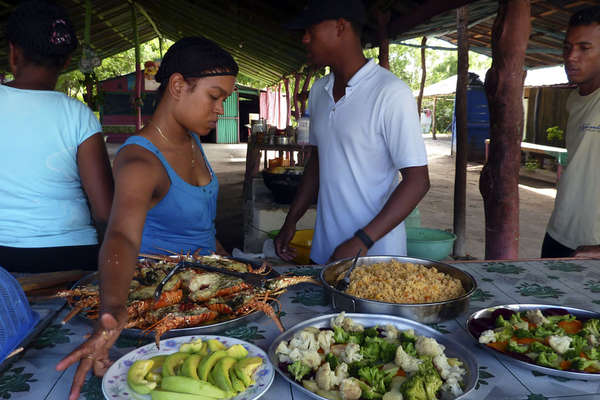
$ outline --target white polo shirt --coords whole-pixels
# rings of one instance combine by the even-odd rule
[[[369,60],[348,82],[344,96],[335,103],[333,97],[334,74],[330,74],[315,82],[309,94],[310,134],[310,143],[318,147],[319,157],[319,190],[315,231],[312,243],[311,258],[318,263],[325,263],[338,245],[352,237],[357,229],[364,227],[380,212],[399,182],[399,169],[427,165],[427,159],[424,142],[421,135],[416,103],[408,86],[392,73]],[[406,255],[406,236],[403,222],[375,243],[367,255]]]

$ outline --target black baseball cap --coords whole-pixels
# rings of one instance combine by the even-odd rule
[[[326,20],[333,19],[343,18],[351,22],[358,23],[362,25],[366,24],[367,20],[366,10],[362,0],[309,0],[307,5],[298,16],[289,23],[285,25],[288,29],[298,30],[306,28]]]

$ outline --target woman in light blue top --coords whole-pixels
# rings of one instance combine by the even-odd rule
[[[108,352],[128,320],[126,304],[139,250],[151,253],[174,251],[174,252],[225,253],[215,236],[214,220],[216,211],[217,181],[207,161],[197,136],[190,131],[204,136],[216,127],[218,115],[223,114],[223,103],[233,90],[238,67],[232,57],[214,43],[204,38],[192,37],[179,40],[166,52],[155,79],[162,84],[159,89],[160,100],[151,122],[141,130],[139,136],[132,137],[122,146],[114,162],[115,194],[106,235],[100,253],[99,261],[100,277],[100,319],[91,337],[56,366],[59,371],[79,361],[72,385],[70,399],[77,399],[87,372],[93,367],[95,374],[103,374],[109,364]]]
[[[0,243],[0,266],[14,272],[44,272],[75,268],[96,270],[99,247],[109,215],[113,192],[113,184],[108,156],[98,120],[89,108],[79,101],[54,90],[59,74],[70,60],[70,56],[77,46],[77,39],[72,24],[60,7],[39,1],[21,3],[9,18],[6,29],[9,46],[9,62],[15,80],[0,86]]]

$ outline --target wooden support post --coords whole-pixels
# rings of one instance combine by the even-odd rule
[[[436,119],[436,114],[437,98],[435,95],[433,98],[432,117],[432,126],[431,131],[432,129],[433,140],[437,140],[436,133],[437,128]]]
[[[315,71],[312,67],[307,70],[305,79],[303,85],[302,90],[300,93],[300,103],[301,116],[304,116],[307,104],[308,99],[308,95],[309,89],[308,89],[312,76]]]
[[[299,96],[298,98],[301,75],[298,71],[295,75],[295,79],[293,97],[293,102],[294,114],[296,121],[300,118],[300,108],[298,103],[299,101]]]
[[[419,116],[421,115],[423,94],[426,80],[426,48],[427,36],[423,36],[421,43],[421,66],[422,72],[419,93],[417,103]]]
[[[135,89],[135,97],[136,119],[136,132],[140,132],[142,125],[141,107],[142,81],[143,78],[141,68],[140,41],[137,20],[137,15],[136,8],[134,4],[132,4],[131,7],[132,27],[134,35],[135,49],[135,68],[136,72]]]
[[[290,95],[290,91],[289,78],[285,77],[287,78],[284,78],[284,83],[286,95],[286,127],[290,126],[291,104],[292,96]]]
[[[379,64],[380,66],[389,70],[390,69],[389,58],[389,47],[388,28],[391,18],[391,13],[389,10],[383,11],[378,8],[376,10],[377,24],[378,22],[377,30],[379,42]]]
[[[523,91],[525,54],[531,29],[530,17],[531,9],[530,0],[499,0],[499,8],[492,32],[492,67],[486,74],[485,89],[489,105],[490,119],[490,134],[491,140],[488,161],[481,172],[480,191],[483,197],[486,221],[485,254],[486,259],[518,259],[519,235],[519,208],[518,175],[520,163],[520,147],[523,125],[523,108],[522,99]]]
[[[466,257],[466,171],[468,147],[467,138],[467,101],[466,97],[467,93],[468,71],[468,48],[469,48],[467,27],[468,23],[468,11],[466,7],[462,7],[457,10],[458,63],[457,71],[458,70],[456,94],[456,159],[455,176],[454,199],[454,217],[453,228],[457,238],[454,243],[454,251],[453,253],[455,257]]]
[[[92,5],[91,0],[86,0],[85,3],[84,35],[84,46],[89,47],[91,43],[91,31],[92,9]],[[85,88],[84,99],[87,104],[91,109],[95,109],[93,102],[93,81],[92,76],[90,72],[84,72],[84,82]]]

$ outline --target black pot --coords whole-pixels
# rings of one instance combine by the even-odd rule
[[[294,198],[298,187],[302,179],[302,175],[292,174],[288,173],[278,174],[269,173],[268,171],[264,170],[262,171],[264,184],[270,189],[276,202],[284,204],[290,204]]]

